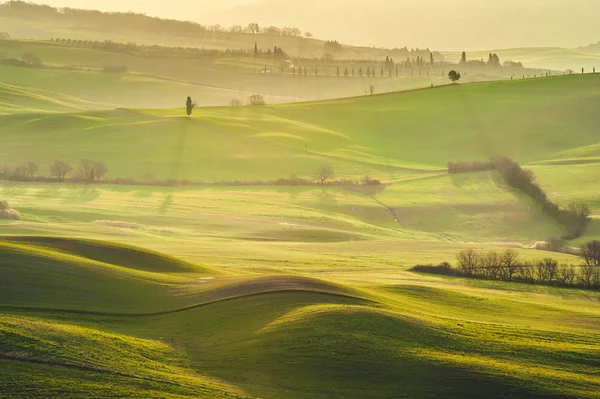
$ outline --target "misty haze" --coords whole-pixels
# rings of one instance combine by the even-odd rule
[[[271,399],[600,398],[600,329],[600,3],[596,1],[451,1],[330,0],[326,1],[224,0],[217,2],[182,0],[40,0],[40,2],[0,1],[0,398],[206,398]]]

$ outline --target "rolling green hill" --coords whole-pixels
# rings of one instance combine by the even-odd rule
[[[406,271],[411,265],[452,261],[458,250],[514,248],[522,259],[537,260],[550,256],[562,263],[579,264],[577,256],[532,250],[534,242],[561,235],[562,230],[521,193],[509,189],[493,171],[449,176],[444,167],[449,160],[482,160],[495,155],[509,155],[533,170],[552,200],[562,205],[575,201],[589,204],[595,218],[575,245],[600,236],[600,202],[596,188],[600,141],[600,74],[507,82],[457,85],[417,91],[285,105],[197,108],[190,119],[179,109],[103,109],[103,90],[85,100],[67,93],[69,75],[53,82],[47,76],[64,72],[39,69],[39,81],[26,84],[26,73],[0,86],[0,95],[7,99],[0,109],[0,160],[11,168],[28,161],[40,163],[39,175],[48,175],[48,165],[58,157],[75,165],[82,158],[100,159],[109,165],[108,178],[128,177],[143,180],[147,185],[88,184],[0,181],[0,197],[21,213],[21,220],[0,220],[0,398],[94,398],[98,397],[316,399],[483,397],[496,398],[600,398],[600,293],[591,291],[505,282],[431,276]],[[334,186],[215,185],[159,186],[143,175],[154,175],[157,180],[230,181],[272,180],[293,174],[309,180],[323,163],[333,166],[336,179],[380,178],[386,184],[372,189]]]
[[[573,292],[566,298],[559,288],[533,295],[516,291],[500,294],[490,286],[471,288],[464,281],[455,286],[439,280],[399,286],[361,284],[358,289],[300,277],[237,277],[233,286],[218,275],[203,288],[211,301],[160,312],[166,300],[173,304],[179,293],[155,290],[153,297],[141,295],[140,282],[130,281],[131,287],[122,287],[118,273],[106,274],[106,289],[92,292],[88,275],[71,274],[72,286],[61,286],[73,301],[80,298],[74,287],[86,289],[89,300],[96,299],[95,309],[84,313],[85,301],[67,305],[59,295],[44,296],[41,287],[51,291],[58,281],[67,281],[70,267],[59,259],[59,249],[52,260],[43,251],[27,248],[28,259],[15,260],[14,267],[25,267],[26,274],[5,273],[1,278],[4,283],[34,285],[41,290],[28,290],[26,297],[15,291],[2,289],[2,302],[15,304],[0,310],[0,361],[3,365],[2,393],[11,397],[95,397],[105,395],[156,397],[354,398],[391,396],[418,398],[481,396],[500,398],[596,398],[600,381],[597,372],[599,307],[589,302],[589,293]],[[114,296],[128,296],[129,300],[146,300],[146,315],[114,311]],[[49,245],[49,239],[14,237],[10,240]],[[3,244],[3,259],[20,246]],[[37,282],[36,273],[44,273],[44,279]],[[439,285],[436,289],[426,288],[428,284]],[[31,306],[36,300],[44,306]],[[58,249],[66,244],[58,240]],[[146,254],[140,251],[140,263]],[[585,301],[587,308],[577,307]]]

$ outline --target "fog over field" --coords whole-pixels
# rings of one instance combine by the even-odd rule
[[[532,46],[552,46],[575,47],[597,41],[600,37],[600,26],[597,22],[600,11],[600,3],[596,0],[580,0],[576,1],[558,0],[546,1],[540,0],[491,2],[486,0],[423,0],[418,2],[403,0],[327,0],[284,1],[276,0],[224,0],[217,2],[181,0],[109,0],[101,2],[86,0],[50,0],[43,2],[49,5],[124,11],[145,12],[151,15],[224,25],[249,23],[255,21],[262,25],[293,26],[312,33],[317,37],[330,38],[357,45],[427,47],[442,50],[469,50]]]

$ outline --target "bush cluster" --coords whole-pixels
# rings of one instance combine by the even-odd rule
[[[580,255],[585,262],[582,266],[561,264],[553,258],[546,258],[542,260],[533,262],[520,260],[516,252],[510,250],[500,253],[494,251],[481,253],[470,250],[461,251],[457,256],[456,268],[447,263],[436,266],[430,265],[418,265],[412,268],[411,271],[442,275],[525,283],[535,284],[565,286],[576,286],[591,289],[600,289],[600,242],[596,241],[583,246]]]
[[[448,172],[451,174],[496,170],[499,172],[506,184],[513,188],[521,191],[533,199],[542,209],[547,214],[563,226],[568,234],[563,238],[570,239],[580,237],[583,233],[589,221],[590,210],[588,206],[584,204],[571,204],[566,209],[562,209],[551,201],[548,197],[546,193],[537,182],[534,173],[530,170],[522,168],[517,161],[507,157],[497,157],[485,162],[478,161],[470,162],[448,162]]]

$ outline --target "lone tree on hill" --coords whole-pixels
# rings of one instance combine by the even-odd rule
[[[318,168],[315,172],[314,177],[316,181],[320,183],[318,184],[324,185],[328,179],[332,178],[334,174],[333,168],[332,167],[327,165],[323,165]]]
[[[455,83],[461,79],[461,74],[454,70],[453,70],[449,72],[448,76],[450,80],[454,83]]]
[[[186,103],[186,110],[188,118],[190,116],[191,116],[193,109],[195,106],[195,105],[192,101],[191,97],[188,97]]]

